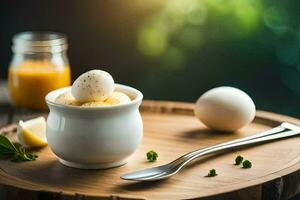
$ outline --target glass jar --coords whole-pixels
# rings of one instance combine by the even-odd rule
[[[66,54],[67,46],[66,36],[60,33],[44,32],[25,32],[17,34],[13,38],[13,44],[12,49],[14,54],[8,70],[8,83],[10,95],[13,102],[16,106],[34,109],[48,109],[44,99],[46,94],[51,91],[62,87],[69,86],[71,81],[71,74],[68,59]]]

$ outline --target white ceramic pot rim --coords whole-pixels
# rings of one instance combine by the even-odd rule
[[[119,84],[115,84],[115,90],[123,92],[129,96],[132,100],[128,103],[124,104],[120,104],[102,107],[86,107],[67,105],[59,104],[55,102],[55,98],[59,95],[63,93],[71,90],[71,85],[70,87],[66,87],[51,91],[45,97],[47,104],[55,107],[68,109],[75,110],[102,110],[106,110],[117,109],[126,107],[137,104],[140,104],[143,98],[143,94],[138,90],[132,87],[127,86]]]

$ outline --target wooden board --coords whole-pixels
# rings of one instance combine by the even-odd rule
[[[119,178],[121,174],[142,168],[151,167],[167,163],[187,152],[206,146],[257,133],[278,125],[282,120],[300,124],[300,120],[293,118],[262,111],[258,111],[254,123],[234,133],[222,133],[209,130],[193,116],[193,104],[185,103],[145,101],[141,108],[144,125],[144,137],[142,143],[137,152],[133,155],[128,164],[121,167],[104,170],[83,170],[66,167],[59,163],[57,158],[48,147],[38,151],[39,158],[35,161],[16,163],[6,160],[0,160],[0,182],[3,186],[0,190],[1,196],[10,199],[181,199],[191,198],[214,199],[287,199],[300,192],[300,137],[296,137],[241,149],[221,154],[217,154],[201,158],[187,166],[176,175],[166,180],[145,183],[124,181]],[[235,158],[239,153],[253,162],[253,168],[246,169],[233,165]],[[158,152],[159,156],[157,162],[147,162],[145,156],[146,152],[153,149]],[[13,124],[2,128],[2,132],[15,141],[15,130],[16,126]],[[215,168],[219,175],[212,178],[204,177],[210,168]]]

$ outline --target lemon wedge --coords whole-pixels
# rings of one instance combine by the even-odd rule
[[[20,143],[25,146],[32,147],[42,147],[47,145],[48,144],[46,138],[46,121],[44,117],[40,117],[25,121],[20,120],[18,126],[17,131],[17,136]]]

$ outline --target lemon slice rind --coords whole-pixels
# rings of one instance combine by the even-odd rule
[[[17,130],[17,135],[19,142],[23,145],[27,147],[42,147],[47,145],[46,132],[46,122],[44,117],[37,117],[39,118],[32,119],[24,122],[23,120],[19,121],[19,124]]]

